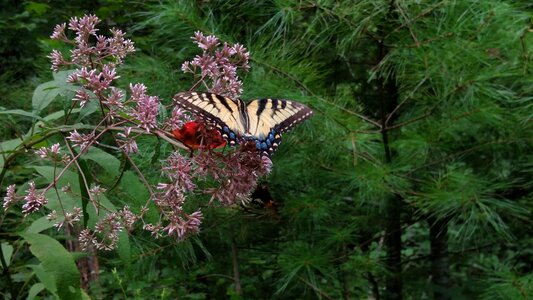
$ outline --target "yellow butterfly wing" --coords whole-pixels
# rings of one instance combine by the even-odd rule
[[[208,123],[213,124],[221,133],[223,137],[229,141],[231,145],[238,144],[239,137],[256,142],[256,148],[264,154],[269,155],[275,151],[281,142],[281,135],[313,115],[313,111],[303,104],[293,101],[281,99],[258,99],[245,103],[239,99],[235,100],[211,93],[197,92],[183,92],[175,95],[173,99],[176,105],[200,117]]]
[[[243,135],[246,131],[246,117],[243,113],[245,106],[241,100],[235,100],[211,93],[197,92],[182,92],[175,95],[173,99],[176,105],[200,117],[206,122],[215,126],[222,133],[223,137],[229,140],[231,144],[235,144],[238,135]]]
[[[281,99],[259,99],[248,102],[246,107],[248,118],[248,129],[247,133],[248,137],[253,137],[256,141],[256,147],[261,151],[265,151],[269,154],[275,151],[281,141],[281,134],[288,131],[298,124],[309,118],[313,115],[313,111],[303,104],[293,101]]]

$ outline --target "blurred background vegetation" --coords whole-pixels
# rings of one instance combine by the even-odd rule
[[[119,71],[121,84],[144,82],[151,94],[157,94],[168,104],[175,93],[190,88],[191,76],[181,73],[181,64],[199,52],[190,38],[196,30],[216,35],[225,41],[244,44],[251,52],[252,68],[244,78],[244,98],[269,97],[292,99],[308,104],[316,112],[313,118],[286,136],[274,159],[273,173],[262,181],[250,208],[207,208],[200,235],[180,243],[170,239],[155,240],[140,230],[130,237],[128,253],[99,253],[100,281],[93,282],[87,294],[96,299],[124,298],[153,299],[480,299],[528,299],[533,296],[533,229],[531,214],[533,206],[533,6],[530,1],[371,0],[349,1],[320,0],[164,1],[3,1],[0,13],[0,109],[30,109],[34,87],[53,78],[46,55],[60,45],[48,38],[54,26],[74,16],[96,14],[107,28],[117,27],[127,32],[138,50]],[[31,285],[38,280],[26,266],[33,258],[20,244],[0,285],[3,294],[25,298]],[[146,139],[147,150],[135,158],[156,183],[159,172],[151,166],[171,150],[169,146]],[[16,243],[16,233],[29,226],[32,217],[24,219],[14,213],[3,213],[0,234],[1,242]],[[3,141],[14,139],[31,126],[26,117],[0,114],[0,136]],[[35,173],[24,166],[37,160],[30,155],[21,157],[5,171],[2,194],[9,183],[22,183]],[[113,201],[139,210],[143,192],[127,182],[106,195]],[[46,232],[61,239],[53,228]],[[7,275],[13,279],[8,287]]]

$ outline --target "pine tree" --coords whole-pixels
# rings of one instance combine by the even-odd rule
[[[484,290],[495,273],[484,267],[482,279],[467,281],[468,266],[480,259],[469,251],[501,252],[521,245],[514,237],[523,234],[519,220],[526,220],[531,179],[528,163],[531,158],[530,118],[531,98],[531,26],[526,5],[497,1],[427,1],[423,3],[408,1],[275,1],[271,3],[244,1],[237,4],[216,1],[195,6],[170,6],[153,19],[172,27],[205,30],[245,43],[252,49],[253,68],[245,83],[245,97],[282,97],[310,103],[318,115],[294,134],[289,134],[274,159],[274,173],[266,182],[275,200],[279,202],[282,223],[273,222],[269,226],[280,235],[272,242],[242,238],[236,240],[237,247],[262,249],[277,256],[242,250],[240,256],[262,260],[268,287],[275,283],[277,297],[361,298],[371,294],[375,298],[397,299],[429,296],[442,300],[457,295],[479,295],[471,286]],[[247,265],[240,263],[240,278],[258,278]],[[260,232],[253,222],[245,221],[242,232]],[[514,260],[496,255],[494,263],[503,266]],[[162,49],[174,49],[178,45],[168,38]],[[174,13],[188,18],[182,23],[175,23]],[[520,276],[525,269],[508,270]],[[250,293],[243,282],[243,295]],[[463,257],[452,256],[465,251]],[[495,246],[503,242],[510,246]]]

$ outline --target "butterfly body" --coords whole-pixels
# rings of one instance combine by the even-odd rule
[[[200,117],[218,129],[223,137],[232,146],[237,145],[241,141],[254,141],[257,150],[266,155],[272,154],[279,146],[282,134],[292,128],[299,123],[312,116],[313,112],[307,106],[293,101],[280,99],[257,99],[246,103],[240,99],[232,99],[211,93],[189,92],[182,92],[174,96],[174,104]]]

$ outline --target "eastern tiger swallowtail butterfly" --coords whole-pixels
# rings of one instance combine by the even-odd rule
[[[208,123],[213,125],[231,145],[236,145],[241,140],[255,142],[256,149],[264,155],[269,155],[276,151],[281,141],[281,135],[312,116],[313,111],[305,105],[292,101],[280,99],[256,99],[246,103],[239,99],[232,99],[211,93],[197,92],[183,92],[175,95],[173,99],[176,105],[200,117]]]

